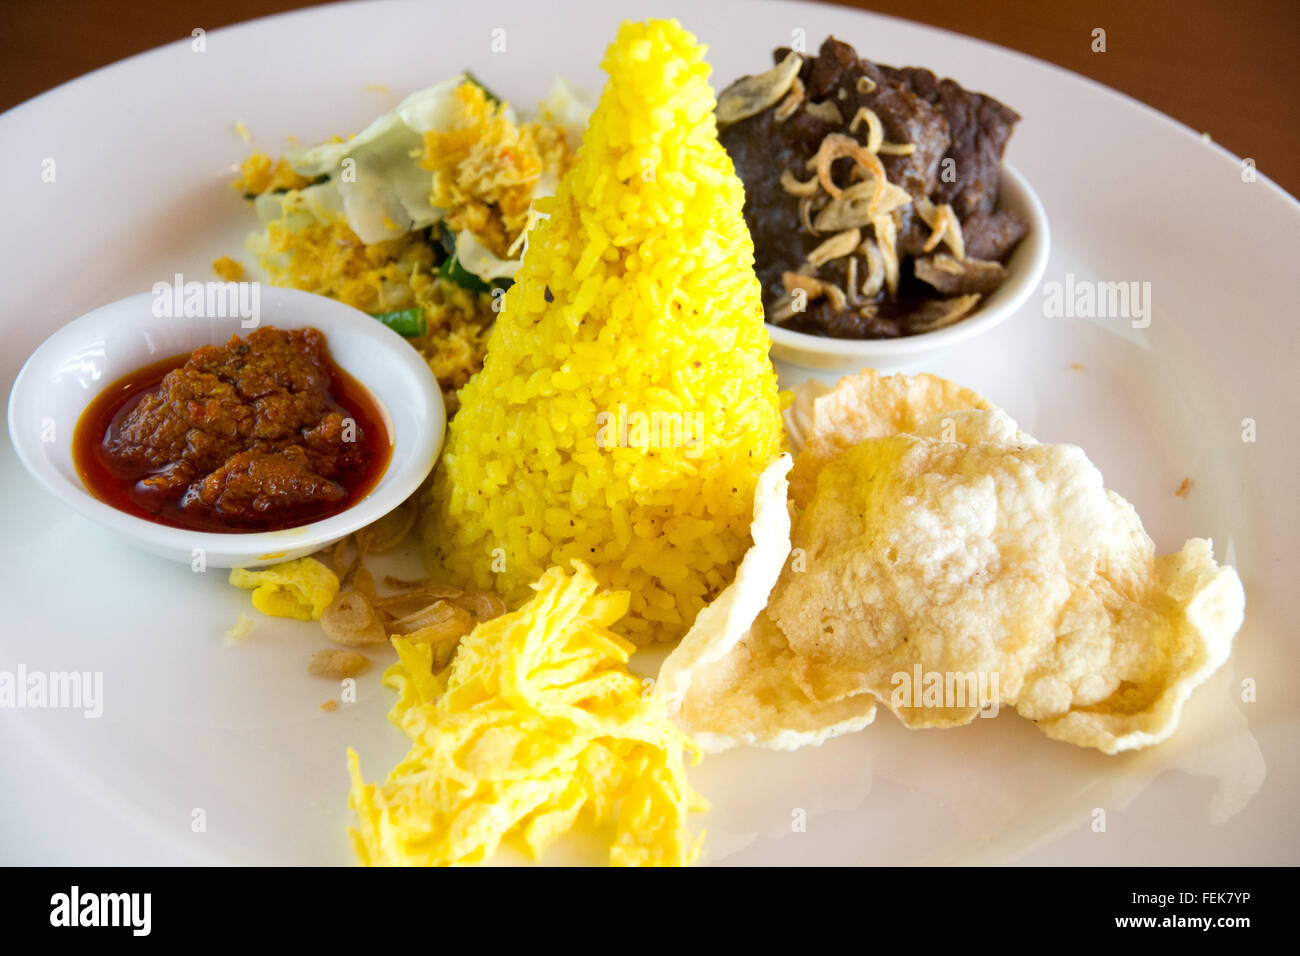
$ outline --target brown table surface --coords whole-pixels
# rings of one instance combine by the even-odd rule
[[[931,0],[925,4],[900,0],[839,0],[850,5],[927,23],[988,40],[1051,61],[1129,94],[1205,133],[1237,155],[1254,159],[1259,170],[1295,195],[1300,195],[1300,57],[1295,54],[1300,31],[1300,0],[996,0]],[[113,61],[189,35],[195,25],[209,29],[313,3],[292,0],[5,0],[0,26],[0,111],[43,91]],[[1092,30],[1106,29],[1107,52],[1092,53]],[[664,0],[664,11],[685,13],[690,5]]]

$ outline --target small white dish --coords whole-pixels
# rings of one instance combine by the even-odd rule
[[[417,490],[433,467],[442,444],[446,414],[437,382],[423,359],[401,336],[366,314],[322,295],[260,284],[258,325],[289,329],[311,327],[321,330],[333,361],[369,390],[384,416],[393,446],[389,465],[370,494],[343,512],[316,522],[284,530],[248,533],[205,533],[158,524],[123,512],[100,500],[83,485],[72,457],[73,431],[84,409],[105,387],[141,367],[210,344],[224,344],[233,334],[248,335],[241,318],[160,318],[154,315],[155,293],[140,294],[107,304],[61,327],[36,350],[20,371],[9,398],[8,423],[11,440],[23,465],[45,487],[83,515],[115,531],[136,546],[154,554],[189,564],[202,557],[204,565],[223,568],[273,564],[310,554],[385,515]]]
[[[1027,180],[1011,165],[1004,162],[1000,179],[999,208],[1017,212],[1029,222],[1029,231],[1007,260],[1007,280],[983,301],[970,316],[945,328],[902,338],[861,340],[826,337],[796,331],[769,324],[773,358],[813,369],[840,370],[868,367],[884,370],[913,366],[924,358],[992,329],[1019,309],[1038,286],[1047,265],[1050,249],[1050,234],[1047,218],[1041,202]]]

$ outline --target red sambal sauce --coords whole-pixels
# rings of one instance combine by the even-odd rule
[[[208,346],[146,366],[106,387],[84,410],[75,428],[72,451],[75,465],[86,487],[101,500],[127,513],[165,525],[204,532],[249,533],[295,527],[340,513],[369,493],[379,481],[391,458],[391,442],[382,412],[366,389],[330,360],[322,333],[313,328],[290,330],[262,327],[242,339],[237,335],[223,346]]]

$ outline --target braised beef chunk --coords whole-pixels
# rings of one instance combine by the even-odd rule
[[[1019,115],[992,98],[965,90],[951,80],[945,79],[939,85],[939,102],[948,124],[952,141],[946,155],[955,161],[955,181],[941,181],[938,188],[938,201],[950,203],[962,221],[975,214],[992,212],[996,205],[1002,156],[1007,142]]]
[[[939,182],[940,164],[949,140],[948,125],[942,113],[929,103],[908,93],[899,85],[890,81],[884,72],[878,72],[875,91],[862,97],[863,104],[874,110],[880,118],[887,142],[915,144],[916,150],[909,156],[886,156],[882,161],[888,178],[902,186],[914,196],[927,196],[933,192]],[[863,75],[869,75],[874,71],[866,70]]]
[[[916,67],[895,68],[881,67],[882,71],[903,88],[939,109],[946,121],[950,141],[943,157],[952,159],[952,178],[941,176],[932,200],[950,203],[962,220],[979,212],[989,212],[995,207],[1002,156],[1015,124],[1021,119],[1017,113],[993,98],[967,90],[951,79],[940,80],[928,69]]]
[[[813,101],[823,100],[832,95],[837,88],[851,85],[855,82],[859,61],[855,50],[849,45],[829,36],[824,40],[817,57],[805,57],[804,68],[801,72],[808,98]]]
[[[721,127],[720,136],[746,189],[745,217],[755,244],[756,268],[769,321],[794,329],[836,337],[883,338],[922,332],[970,312],[970,298],[992,291],[1006,273],[1000,266],[1029,228],[1015,213],[997,209],[1001,156],[1019,115],[993,98],[969,91],[920,67],[894,68],[862,59],[850,45],[828,36],[815,56],[804,54],[798,80],[777,105]],[[912,199],[894,189],[890,224],[870,215],[834,233],[859,228],[860,247],[814,266],[807,257],[833,234],[818,230],[815,217],[839,192],[872,175],[872,164]],[[818,177],[814,158],[829,134],[839,134],[860,145],[868,143],[871,113],[878,119],[883,142],[875,156],[856,159],[841,154],[829,166],[829,185]],[[989,262],[956,269],[937,255],[962,254]],[[946,246],[940,234],[955,213],[962,239]],[[896,259],[882,284],[879,263],[896,249]],[[791,50],[774,50],[774,63],[782,63]],[[919,275],[913,262],[928,258]],[[796,294],[807,300],[793,308]]]
[[[823,335],[835,338],[864,339],[887,339],[901,337],[904,333],[899,321],[850,309],[836,309],[823,299],[809,306],[809,311],[782,325],[793,330]]]
[[[974,258],[968,255],[963,262],[946,253],[917,258],[913,264],[915,276],[946,295],[953,296],[971,293],[986,294],[998,288],[1005,279],[1006,271],[1001,263]]]
[[[932,231],[917,213],[914,208],[909,206],[901,211],[896,218],[897,230],[897,244],[900,254],[915,258],[926,254],[925,246]]]
[[[1017,214],[1004,210],[977,213],[963,222],[963,233],[967,255],[980,259],[1003,261],[1028,232],[1028,224]]]

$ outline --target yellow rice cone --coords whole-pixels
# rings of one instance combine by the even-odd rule
[[[496,589],[506,600],[518,603],[547,568],[580,559],[590,565],[602,585],[631,591],[631,604],[620,630],[636,642],[679,639],[708,601],[730,582],[747,546],[755,479],[782,447],[781,419],[750,238],[742,217],[743,189],[717,137],[704,48],[674,21],[623,24],[602,65],[610,78],[584,138],[577,165],[565,176],[529,241],[525,256],[488,343],[485,367],[465,388],[433,486],[423,531],[428,564],[464,586]]]

